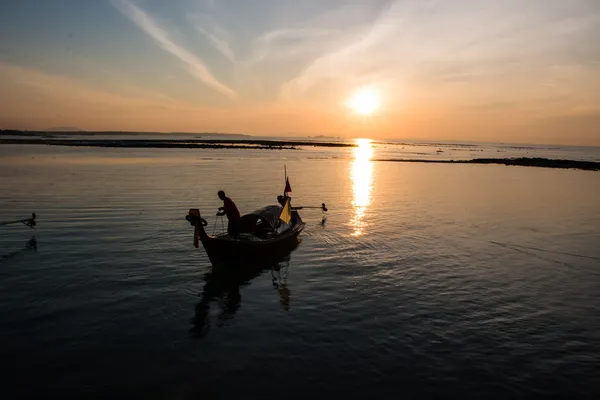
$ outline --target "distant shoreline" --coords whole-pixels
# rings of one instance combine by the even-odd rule
[[[129,148],[209,148],[213,149],[234,148],[268,149],[283,150],[298,150],[297,146],[328,147],[355,147],[358,145],[351,143],[301,141],[263,140],[239,139],[168,139],[164,140],[156,139],[67,139],[46,138],[42,139],[38,138],[0,138],[0,144],[52,145],[57,146],[88,147]]]
[[[8,135],[13,136],[41,137],[46,138],[51,138],[75,136],[122,136],[165,135],[207,136],[238,137],[253,137],[249,134],[233,133],[205,132],[148,132],[126,131],[91,131],[79,130],[75,128],[67,129],[55,128],[38,131],[33,130],[29,131],[28,130],[0,129],[0,136],[4,136]]]
[[[415,159],[374,159],[371,161],[386,162],[410,162],[427,163],[460,164],[496,164],[510,166],[517,166],[566,169],[576,169],[592,171],[600,171],[600,162],[570,160],[552,159],[536,157],[532,158],[526,157],[521,157],[517,158],[481,158],[466,160],[437,160]]]
[[[355,147],[358,145],[351,143],[300,141],[296,141],[236,139],[169,139],[165,140],[155,139],[67,139],[45,138],[34,138],[30,136],[25,138],[0,138],[0,144],[43,145],[81,147],[128,148],[144,148],[231,149],[299,150],[300,146],[313,147]],[[600,171],[600,162],[538,158],[519,157],[521,158],[482,158],[467,160],[439,160],[417,159],[375,159],[371,161],[382,162],[397,162],[457,164],[495,164],[511,166],[520,166],[565,169],[577,169],[591,171]]]

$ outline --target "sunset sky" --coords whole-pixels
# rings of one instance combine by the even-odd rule
[[[324,135],[397,139],[452,140],[600,145],[600,0],[363,0],[210,0],[15,0],[0,2],[0,128],[31,129],[71,126],[87,130],[247,133],[257,135]],[[366,91],[375,98],[362,115],[354,106],[355,94]]]

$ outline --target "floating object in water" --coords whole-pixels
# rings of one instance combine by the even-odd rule
[[[34,228],[36,224],[35,220],[37,215],[33,212],[31,218],[24,219],[12,221],[0,222],[0,226],[4,226],[14,224],[21,223],[31,228]]]

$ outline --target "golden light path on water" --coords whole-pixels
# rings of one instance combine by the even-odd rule
[[[365,213],[371,201],[372,179],[372,172],[373,168],[371,158],[373,150],[369,139],[357,139],[357,146],[354,150],[354,154],[355,158],[351,166],[351,177],[353,184],[353,199],[354,215],[352,221],[354,228],[353,236],[358,236],[363,235],[365,226],[364,219]]]

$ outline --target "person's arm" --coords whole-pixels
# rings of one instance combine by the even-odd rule
[[[216,215],[219,216],[224,216],[225,214],[225,207],[219,207],[218,210],[219,210]]]

